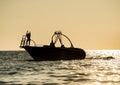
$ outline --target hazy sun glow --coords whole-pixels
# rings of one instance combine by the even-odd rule
[[[0,0],[0,42],[0,50],[18,50],[22,35],[26,33],[27,30],[30,30],[32,33],[32,39],[33,39],[39,44],[49,44],[52,35],[56,30],[60,30],[70,38],[73,43],[75,47],[80,47],[86,49],[119,49],[120,47],[120,0]]]

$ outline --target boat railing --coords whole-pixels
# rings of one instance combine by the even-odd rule
[[[62,40],[62,36],[63,36],[69,40],[67,41],[69,41],[71,46],[70,47],[70,48],[74,48],[74,47],[70,39],[64,34],[63,35],[61,31],[56,31],[53,35],[51,39],[51,43],[50,44],[51,46],[55,46],[56,43],[59,39],[59,41],[61,45],[61,47],[64,47]],[[55,40],[53,39],[55,36]]]
[[[21,42],[20,47],[22,47],[26,45],[26,36],[24,35],[23,34]]]
[[[66,35],[62,34],[62,32],[60,31],[56,31],[53,35],[51,39],[51,42],[49,46],[54,47],[55,47],[56,42],[59,40],[60,43],[62,48],[64,48],[64,46],[62,40],[62,36],[66,38],[67,38],[67,39],[70,43],[70,48],[74,48],[74,47],[71,41]],[[30,39],[30,34],[31,36],[30,32],[27,31],[25,36],[24,34],[22,37],[22,39],[20,45],[21,48],[25,46],[33,46],[37,46],[34,40]],[[31,45],[31,40],[33,44],[34,45]],[[29,36],[26,35],[29,33]],[[54,38],[56,39],[53,39]]]

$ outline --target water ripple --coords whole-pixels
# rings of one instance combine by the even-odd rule
[[[0,83],[1,85],[18,84],[23,85],[21,84],[30,85],[34,85],[38,84],[43,85],[119,85],[120,83],[120,56],[120,51],[118,50],[111,51],[97,50],[98,51],[92,50],[88,50],[87,53],[87,58],[83,60],[78,60],[62,61],[41,61],[39,62],[33,61],[29,54],[24,51],[14,51],[8,52],[10,51],[4,52],[0,52]]]

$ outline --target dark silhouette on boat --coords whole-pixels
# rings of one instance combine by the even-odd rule
[[[86,55],[85,51],[83,49],[79,48],[74,48],[74,47],[71,41],[66,35],[62,34],[62,32],[60,31],[56,31],[53,35],[51,39],[51,41],[50,45],[37,46],[35,42],[32,40],[31,39],[30,36],[31,38],[31,33],[27,31],[26,35],[23,35],[21,42],[20,47],[25,49],[33,58],[34,60],[39,61],[55,60],[72,60],[81,59],[85,59]],[[68,39],[71,45],[70,47],[65,47],[62,42],[62,36],[63,36]],[[59,41],[61,45],[61,47],[56,47],[55,45],[58,40],[59,40]],[[30,45],[31,40],[32,41],[34,44],[34,46]]]

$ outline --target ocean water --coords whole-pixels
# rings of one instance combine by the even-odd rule
[[[0,51],[0,85],[7,85],[12,84],[17,85],[15,84],[24,85],[120,85],[120,50],[86,50],[87,55],[85,60],[72,60],[62,61],[64,60],[56,61],[33,61],[31,57],[27,52],[23,51]]]

